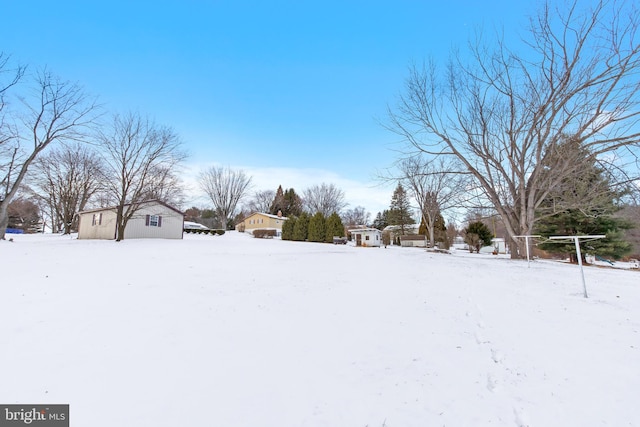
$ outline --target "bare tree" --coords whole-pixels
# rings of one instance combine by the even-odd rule
[[[273,190],[262,190],[254,192],[251,198],[248,202],[246,208],[250,213],[258,212],[265,213],[269,213],[276,194]]]
[[[228,221],[233,217],[238,204],[246,194],[251,184],[251,177],[247,176],[243,170],[234,170],[228,167],[219,167],[213,166],[200,174],[199,181],[201,189],[205,192],[212,202],[214,207],[220,218],[221,224],[221,228],[226,229]]]
[[[17,130],[12,126],[10,118],[6,114],[5,108],[7,103],[7,99],[6,95],[10,88],[18,84],[24,75],[25,67],[19,66],[11,69],[10,57],[0,51],[0,156],[5,157],[7,153],[11,153],[13,147],[9,144],[13,139],[17,137]],[[0,163],[0,171],[4,171],[5,164]],[[0,181],[0,184],[5,185],[4,181]],[[4,76],[8,75],[8,81]]]
[[[322,183],[321,185],[315,185],[304,190],[303,195],[303,202],[307,211],[312,215],[318,212],[322,213],[327,219],[333,212],[340,214],[341,212],[347,205],[343,191],[339,189],[333,184]]]
[[[87,146],[78,143],[73,145],[65,145],[38,158],[34,163],[35,174],[32,180],[32,193],[51,214],[51,228],[54,233],[61,230],[68,235],[73,230],[77,230],[77,212],[82,211],[87,205],[92,196],[100,189],[100,179],[103,175],[102,165],[98,154]]]
[[[361,206],[354,207],[356,208],[346,210],[342,216],[342,220],[345,226],[368,225],[370,220],[370,214],[365,208]]]
[[[23,96],[19,97],[27,111],[20,111],[20,120],[17,111],[12,112],[14,119],[11,126],[4,126],[8,121],[7,111],[2,112],[2,126],[0,142],[0,239],[4,238],[8,220],[7,211],[9,203],[14,198],[32,163],[48,145],[57,141],[75,141],[83,139],[89,127],[94,120],[97,107],[94,101],[88,98],[77,84],[61,80],[45,70],[34,76],[33,96]],[[9,88],[5,85],[3,93]],[[7,105],[2,101],[3,108]],[[14,79],[16,83],[19,76]]]
[[[159,126],[138,114],[131,113],[124,116],[115,115],[111,126],[107,128],[108,132],[103,131],[98,135],[103,149],[102,154],[105,167],[105,183],[108,193],[116,206],[116,242],[124,239],[127,223],[136,213],[142,203],[158,196],[158,189],[163,188],[173,176],[168,172],[179,166],[186,156],[182,149],[181,141],[171,128]]]
[[[153,167],[150,174],[150,178],[148,183],[147,196],[148,199],[159,200],[173,206],[182,206],[185,199],[185,189],[184,184],[177,172],[181,169],[179,164],[168,165],[166,164],[160,164]]]
[[[454,156],[473,175],[484,194],[504,220],[508,233],[519,248],[512,252],[513,258],[524,252],[524,241],[513,236],[531,234],[536,218],[536,210],[554,187],[575,173],[580,166],[569,162],[560,162],[550,171],[545,169],[543,159],[568,137],[578,142],[594,157],[616,161],[619,167],[626,161],[633,165],[632,175],[637,177],[637,157],[640,138],[640,78],[640,14],[632,2],[598,1],[591,10],[579,10],[578,1],[574,0],[566,10],[554,9],[547,2],[536,17],[531,18],[526,43],[530,50],[518,53],[509,49],[502,40],[498,40],[493,51],[484,47],[480,39],[471,46],[472,60],[467,64],[456,54],[444,73],[440,74],[434,64],[412,68],[404,94],[395,110],[390,110],[390,128],[406,138],[412,148],[429,154]]]
[[[400,162],[399,169],[402,174],[401,180],[405,182],[410,193],[416,202],[428,232],[430,244],[435,245],[435,225],[438,216],[449,209],[459,206],[465,201],[466,191],[468,186],[466,176],[458,172],[460,168],[453,159],[442,156],[431,158],[424,156],[412,156]]]

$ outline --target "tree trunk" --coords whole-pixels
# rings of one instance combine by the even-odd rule
[[[8,225],[8,203],[5,198],[5,201],[1,202],[0,203],[0,240],[5,240],[5,237],[6,229]]]
[[[435,227],[433,222],[429,228],[429,235],[430,243],[431,247],[435,247]]]
[[[116,227],[116,242],[118,242],[124,240],[124,233],[126,225],[126,222],[124,216],[124,207],[122,206],[118,206],[117,208]]]

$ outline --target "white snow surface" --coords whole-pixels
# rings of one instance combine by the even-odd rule
[[[369,248],[252,238],[245,234],[230,232],[222,236],[185,235],[183,240],[90,241],[55,235],[18,235],[0,245],[0,404],[70,404],[71,426],[167,426],[345,426],[364,427],[451,426],[640,426],[640,272],[592,267],[584,268],[590,298],[584,299],[578,266],[548,261],[514,261],[498,256],[457,252],[450,256],[413,248]]]

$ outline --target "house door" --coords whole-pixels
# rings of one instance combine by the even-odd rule
[[[360,234],[356,234],[356,246],[361,246],[362,244],[362,235]]]

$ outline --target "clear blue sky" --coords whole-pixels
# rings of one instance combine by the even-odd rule
[[[444,62],[453,45],[463,46],[477,28],[493,31],[504,27],[507,38],[518,36],[511,31],[522,27],[537,3],[508,0],[483,1],[317,1],[108,1],[3,1],[0,50],[34,70],[44,66],[65,79],[76,81],[106,104],[108,112],[137,111],[177,130],[191,155],[189,169],[193,172],[214,163],[242,168],[254,176],[255,190],[295,187],[298,192],[313,184],[334,183],[345,191],[350,206],[364,205],[373,215],[388,206],[393,189],[377,187],[376,169],[383,169],[394,162],[397,137],[382,128],[378,121],[401,91],[409,63],[431,57]]]

